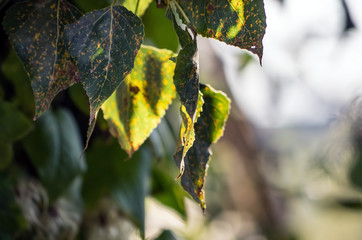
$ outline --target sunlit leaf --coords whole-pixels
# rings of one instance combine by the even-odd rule
[[[124,0],[122,5],[134,13],[139,17],[143,15],[148,7],[152,1],[153,0]],[[136,11],[137,9],[137,13]]]
[[[25,134],[29,131],[31,127],[31,123],[13,104],[0,100],[0,143],[10,143],[20,139],[25,136]]]
[[[198,117],[197,110],[198,108],[200,113],[203,102],[202,97],[199,93],[199,74],[198,53],[196,37],[196,33],[191,29],[185,26],[181,26],[177,19],[179,17],[175,11],[173,11],[170,17],[172,20],[182,48],[177,56],[174,77],[174,83],[181,102],[181,106],[180,111],[182,119],[182,122],[176,150],[174,157],[177,164],[180,170],[180,177],[183,173],[184,169],[184,158],[187,152],[193,144],[195,139],[194,124]]]
[[[74,119],[70,112],[61,109],[59,110],[49,111],[43,114],[35,123],[35,128],[23,141],[26,151],[28,154],[39,175],[41,182],[46,189],[48,193],[50,200],[53,201],[65,191],[76,177],[78,175],[85,170],[84,159],[79,159],[82,152],[82,147],[81,140],[78,128]]]
[[[34,96],[36,106],[35,119],[47,110],[54,97],[60,92],[79,80],[78,74],[76,66],[72,62],[64,45],[64,40],[63,35],[64,25],[74,22],[81,14],[77,8],[64,0],[36,1],[17,3],[8,10],[3,23],[4,27],[13,46],[24,66],[31,80]]]
[[[135,223],[140,228],[142,235],[144,232],[144,225],[145,211],[144,200],[148,190],[148,184],[150,172],[151,158],[147,148],[142,148],[133,155],[129,160],[126,152],[121,149],[116,141],[107,142],[97,139],[87,152],[87,156],[88,170],[85,175],[83,189],[83,196],[88,208],[94,207],[100,199],[104,196],[110,195],[114,197],[118,203],[123,213]]]
[[[206,85],[201,85],[200,91],[202,92],[204,101],[202,112],[195,125],[196,138],[194,143],[190,150],[187,153],[184,160],[185,164],[185,171],[181,178],[181,183],[184,189],[199,203],[203,210],[206,208],[204,192],[203,188],[204,188],[207,165],[211,155],[210,148],[211,144],[216,142],[223,134],[224,126],[229,113],[230,101],[223,92],[217,91]]]
[[[183,18],[184,23],[189,22],[194,26],[198,33],[205,37],[215,38],[228,44],[236,46],[250,51],[258,55],[261,60],[263,52],[262,40],[265,33],[266,23],[263,0],[250,0],[246,1],[236,0],[195,0],[191,1],[187,0],[172,0],[170,4],[173,4],[188,17],[187,19]]]
[[[77,61],[77,65],[80,72],[81,81],[89,98],[90,106],[90,126],[87,134],[89,139],[94,126],[97,113],[101,106],[112,94],[124,79],[131,71],[134,65],[134,61],[141,44],[143,37],[143,26],[141,20],[135,15],[122,6],[110,6],[110,7],[88,13],[79,19],[76,23],[68,25],[65,30],[65,36],[70,53]]]
[[[153,130],[160,122],[166,110],[176,94],[172,80],[175,64],[169,60],[173,55],[172,51],[164,50],[158,50],[152,47],[143,46],[136,57],[135,66],[132,72],[117,89],[111,97],[106,101],[102,107],[105,119],[108,120],[111,133],[118,138],[120,144],[125,151],[131,156],[149,136]]]

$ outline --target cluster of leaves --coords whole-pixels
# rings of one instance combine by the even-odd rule
[[[115,198],[123,211],[144,232],[144,209],[143,200],[146,193],[145,186],[151,170],[148,145],[143,144],[164,117],[167,110],[177,94],[180,100],[181,124],[174,159],[178,167],[182,187],[205,209],[204,183],[210,154],[210,146],[221,137],[228,114],[230,101],[225,94],[199,82],[197,35],[213,38],[250,51],[262,57],[262,40],[265,30],[265,18],[263,0],[245,1],[231,0],[156,0],[156,6],[166,8],[166,16],[172,24],[181,48],[177,54],[171,51],[144,45],[144,24],[147,25],[146,16],[141,19],[152,0],[134,0],[114,1],[110,5],[98,10],[91,10],[84,14],[76,7],[87,6],[88,2],[60,0],[31,0],[13,4],[7,11],[3,21],[4,30],[31,81],[35,107],[35,125],[31,123],[13,103],[0,99],[0,148],[2,153],[1,166],[5,169],[14,156],[13,143],[21,139],[26,155],[30,158],[40,180],[48,194],[50,202],[56,202],[70,187],[86,168],[82,153],[81,137],[72,113],[65,109],[49,109],[52,102],[59,93],[80,81],[89,101],[89,122],[86,141],[86,147],[96,125],[97,115],[101,109],[111,135],[117,138],[122,150],[110,140],[106,142],[94,140],[91,148],[86,153],[88,168],[84,177],[83,192],[85,199],[92,199],[85,205],[95,205],[106,191]],[[89,178],[98,178],[97,187],[90,183]],[[74,104],[80,104],[78,96],[73,96]],[[167,184],[171,189],[174,184]]]

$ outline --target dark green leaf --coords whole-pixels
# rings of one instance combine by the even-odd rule
[[[29,79],[21,63],[14,50],[12,48],[6,60],[2,65],[2,72],[6,78],[10,80],[14,87],[15,91],[14,102],[21,112],[23,112],[29,119],[33,118],[34,114],[35,107],[32,89],[30,84]]]
[[[144,13],[148,7],[149,5],[153,0],[123,0],[123,6],[127,8],[129,10],[136,14],[137,16],[141,17]],[[136,11],[137,9],[137,13]]]
[[[80,77],[90,102],[90,125],[92,126],[97,113],[103,103],[108,99],[123,80],[131,71],[134,65],[134,61],[141,44],[143,37],[143,26],[141,20],[135,15],[122,6],[112,6],[107,8],[88,13],[82,17],[75,23],[65,26],[65,36],[70,53],[77,61],[77,65],[80,72]]]
[[[90,12],[99,9],[105,8],[109,6],[112,2],[112,0],[74,0],[74,1],[79,8],[84,12]]]
[[[188,24],[188,21],[194,26],[198,33],[205,37],[209,37],[217,39],[231,45],[246,49],[258,55],[261,61],[263,51],[262,40],[265,33],[266,24],[264,6],[263,0],[244,1],[238,0],[195,0],[191,1],[187,0],[172,0],[170,4],[177,8],[181,15],[184,23]],[[188,18],[183,17],[183,12],[187,17]]]
[[[48,192],[50,200],[54,201],[58,196],[62,195],[72,182],[85,168],[84,159],[79,159],[82,152],[82,146],[79,131],[74,118],[71,113],[61,108],[60,110],[48,111],[36,121],[35,128],[24,140],[25,148],[39,175],[40,180]]]
[[[162,234],[155,239],[156,240],[177,240],[177,239],[173,233],[169,230],[165,230],[161,233]]]
[[[83,197],[88,208],[93,207],[104,196],[108,194],[112,195],[117,201],[121,209],[141,230],[144,234],[144,221],[145,213],[144,200],[148,190],[148,183],[150,171],[150,165],[151,161],[149,152],[146,148],[142,148],[138,151],[129,160],[127,153],[121,149],[116,140],[107,143],[103,140],[97,140],[90,148],[87,153],[88,170],[85,175],[83,189]]]
[[[74,22],[81,14],[75,7],[64,0],[49,0],[38,3],[33,3],[36,1],[18,3],[9,9],[4,19],[3,25],[14,48],[22,62],[31,80],[36,107],[35,119],[47,110],[54,97],[60,92],[79,80],[76,66],[72,62],[64,45],[63,33],[64,25]]]
[[[14,193],[12,189],[12,184],[10,179],[2,173],[0,173],[0,214],[0,239],[14,239],[9,236],[12,236],[18,231],[24,230],[27,226],[27,222],[22,214],[20,209],[16,203]],[[5,238],[5,236],[8,237],[10,238]]]
[[[203,95],[204,101],[203,109],[195,125],[196,138],[194,143],[190,150],[187,153],[185,157],[185,171],[181,178],[181,183],[184,189],[199,203],[203,210],[206,208],[204,192],[203,190],[205,181],[207,166],[211,153],[209,148],[211,144],[216,142],[223,134],[224,126],[229,113],[230,101],[223,92],[217,91],[206,85],[201,85],[201,91]]]
[[[20,139],[30,130],[31,126],[31,122],[15,107],[10,103],[0,100],[0,143],[10,143]]]
[[[125,151],[131,156],[149,136],[153,130],[160,122],[166,111],[176,94],[175,88],[172,81],[175,64],[169,60],[173,55],[172,51],[164,50],[159,50],[152,47],[142,46],[135,60],[135,66],[132,72],[117,89],[111,97],[106,101],[102,107],[105,119],[108,120],[111,133],[118,138],[120,144]]]
[[[0,171],[5,169],[11,162],[13,157],[13,149],[11,144],[4,144],[0,143]]]

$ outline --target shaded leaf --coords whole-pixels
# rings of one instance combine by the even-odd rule
[[[122,5],[134,13],[139,17],[143,15],[148,7],[152,1],[153,0],[124,0]],[[137,13],[136,11],[137,8]]]
[[[174,82],[178,95],[180,96],[181,106],[180,110],[182,121],[179,137],[177,144],[176,151],[174,156],[176,163],[180,170],[179,178],[183,173],[184,169],[184,158],[187,152],[190,148],[195,140],[194,125],[198,117],[196,113],[198,108],[200,111],[203,102],[202,97],[199,93],[199,78],[198,53],[196,37],[196,33],[191,29],[185,26],[181,27],[177,19],[179,15],[173,10],[171,15],[169,15],[172,21],[182,47],[177,57],[174,78]]]
[[[89,12],[93,11],[97,9],[100,9],[108,7],[112,2],[112,0],[74,0],[74,1],[79,8],[84,12]]]
[[[11,162],[13,157],[13,149],[11,144],[4,144],[0,143],[0,171],[5,169]]]
[[[195,126],[196,138],[194,143],[190,150],[187,153],[185,159],[185,171],[181,178],[181,183],[184,189],[199,203],[203,210],[206,208],[205,199],[203,188],[204,188],[207,165],[211,155],[210,148],[211,144],[216,142],[223,134],[224,126],[229,113],[230,101],[223,92],[217,91],[206,85],[201,85],[200,91],[202,92],[204,100],[203,110],[202,111]]]
[[[1,70],[5,77],[11,81],[15,89],[14,102],[21,112],[25,114],[29,119],[33,118],[34,114],[35,107],[33,94],[30,82],[28,77],[21,63],[14,50],[12,48],[8,55],[6,61],[2,65]]]
[[[13,104],[0,100],[0,143],[10,143],[20,139],[29,131],[31,127],[31,123]]]
[[[173,232],[169,230],[165,230],[154,240],[177,240],[177,239],[173,233],[171,233]]]
[[[85,166],[84,159],[79,159],[82,152],[81,138],[79,132],[76,122],[71,113],[64,109],[45,112],[35,123],[35,128],[23,141],[26,150],[30,158],[38,173],[40,180],[47,191],[51,201],[54,201],[58,196],[62,195],[72,182],[81,172],[85,170]]]
[[[194,26],[198,33],[205,37],[215,38],[228,44],[236,46],[250,51],[258,55],[260,60],[261,60],[263,52],[262,40],[265,33],[266,23],[263,0],[244,1],[238,0],[195,0],[191,1],[187,0],[171,0],[170,5],[175,4],[187,17],[187,19],[183,18],[184,23],[188,23],[188,21]]]
[[[0,216],[0,239],[13,239],[15,233],[19,231],[23,230],[27,227],[27,223],[18,205],[16,204],[13,189],[12,190],[13,185],[8,175],[1,173],[0,174]]]
[[[82,17],[75,23],[65,26],[65,36],[70,53],[77,61],[77,65],[80,72],[80,79],[89,98],[90,106],[90,129],[88,132],[88,140],[95,123],[96,115],[102,104],[108,99],[123,80],[131,71],[134,65],[134,60],[140,47],[143,37],[143,26],[141,20],[135,15],[122,6],[113,6],[88,13]]]
[[[54,97],[60,92],[79,80],[77,69],[65,48],[63,35],[64,25],[74,22],[81,14],[78,9],[64,0],[47,0],[49,1],[34,2],[36,1],[18,3],[14,5],[8,10],[4,19],[3,25],[14,48],[22,62],[31,80],[36,107],[34,120],[47,110]]]
[[[141,230],[144,234],[144,223],[145,211],[144,200],[148,190],[148,183],[150,172],[150,165],[151,161],[149,152],[146,148],[142,148],[133,155],[131,159],[125,161],[128,157],[126,153],[119,146],[116,140],[106,143],[103,140],[97,139],[87,152],[88,171],[86,173],[84,178],[83,195],[87,208],[94,207],[102,197],[108,194],[112,195],[118,203],[123,213],[127,215]]]
[[[142,46],[135,60],[135,66],[132,72],[117,89],[111,97],[103,104],[102,109],[106,120],[108,121],[111,133],[118,138],[120,144],[125,151],[131,156],[149,136],[153,130],[160,122],[166,110],[171,103],[176,94],[172,79],[175,64],[169,60],[173,55],[172,51],[164,50],[159,50],[152,47]]]
[[[145,43],[147,40],[151,44],[159,48],[166,48],[171,50],[175,52],[177,51],[179,46],[177,36],[173,28],[172,22],[168,21],[165,21],[165,9],[156,8],[156,3],[153,1],[143,16],[142,20],[144,24],[145,34]]]

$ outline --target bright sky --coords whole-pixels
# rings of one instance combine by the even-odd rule
[[[212,40],[213,45],[227,66],[226,72],[230,87],[238,104],[253,122],[260,127],[280,127],[294,125],[307,125],[324,124],[346,104],[358,95],[362,96],[362,0],[346,0],[351,13],[352,18],[357,28],[342,36],[344,17],[340,0],[285,0],[285,5],[281,6],[277,0],[264,0],[267,17],[267,32],[264,39],[264,48],[263,67],[259,66],[257,61],[249,65],[241,71],[237,70],[239,56],[243,51]]]

